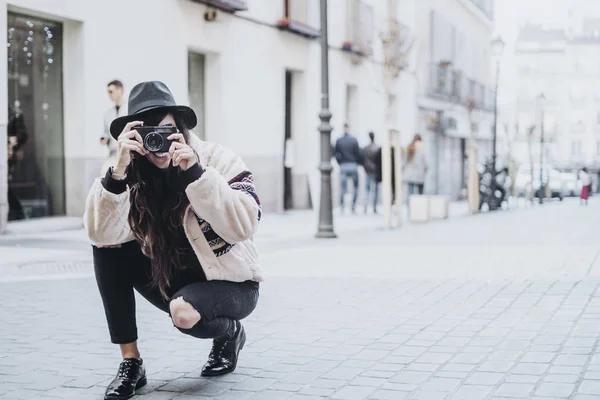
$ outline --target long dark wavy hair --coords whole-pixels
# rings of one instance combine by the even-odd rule
[[[128,171],[130,178],[130,209],[128,221],[135,239],[140,245],[144,253],[151,259],[152,269],[152,287],[158,287],[164,298],[168,299],[167,290],[170,286],[172,277],[178,272],[178,267],[182,265],[182,259],[185,253],[181,244],[186,239],[182,227],[184,214],[189,205],[189,201],[184,192],[175,188],[172,178],[174,169],[171,165],[165,170],[159,169],[146,158],[134,152],[134,157]],[[142,117],[145,126],[157,126],[169,112],[163,110],[149,113]],[[183,135],[189,145],[190,133],[182,118],[175,113],[171,113],[178,129]]]

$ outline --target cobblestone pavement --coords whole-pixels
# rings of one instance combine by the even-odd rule
[[[270,277],[262,286],[259,307],[244,323],[249,335],[236,372],[220,378],[201,379],[199,372],[209,350],[210,343],[181,335],[172,325],[167,316],[140,299],[138,306],[140,344],[150,378],[139,399],[400,399],[420,400],[533,399],[593,400],[600,398],[600,356],[597,352],[600,323],[600,231],[600,204],[582,208],[575,201],[404,228],[390,232],[355,232],[335,241],[307,240],[282,246],[268,246],[263,260]],[[0,399],[101,399],[105,387],[116,371],[119,351],[110,343],[95,282],[85,275],[79,279],[60,275],[55,279],[34,278],[0,282]],[[33,242],[20,251],[42,251]],[[5,240],[2,249],[16,247]]]

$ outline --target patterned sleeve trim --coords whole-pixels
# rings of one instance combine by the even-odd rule
[[[241,191],[253,198],[258,206],[258,220],[260,221],[262,214],[262,210],[260,201],[258,196],[256,190],[254,183],[254,178],[251,172],[247,171],[242,172],[228,182],[231,189]]]
[[[207,221],[197,216],[196,215],[197,220],[204,235],[211,249],[217,258],[229,252],[235,245],[227,242],[215,232]],[[253,175],[248,171],[244,171],[228,182],[231,189],[241,191],[254,199],[258,206],[258,220],[260,220],[262,211],[259,199],[255,189]]]

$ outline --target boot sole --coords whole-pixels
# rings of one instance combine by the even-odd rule
[[[125,397],[123,396],[106,396],[105,395],[104,400],[124,400],[129,399],[135,396],[135,392],[129,396]],[[139,380],[138,381],[135,387],[136,390],[146,386],[147,382],[147,377],[145,376]]]
[[[239,357],[239,353],[243,348],[245,344],[246,340],[245,330],[244,335],[241,341],[238,353],[238,357],[236,357],[236,361],[231,370],[224,371],[218,372],[201,372],[201,376],[206,377],[213,377],[225,375],[234,372],[237,366],[237,362]]]

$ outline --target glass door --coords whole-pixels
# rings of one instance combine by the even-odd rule
[[[9,139],[9,220],[61,215],[65,214],[65,186],[63,132],[62,53],[62,24],[41,19],[13,13],[8,13],[7,51],[8,55],[8,130],[7,135]]]

